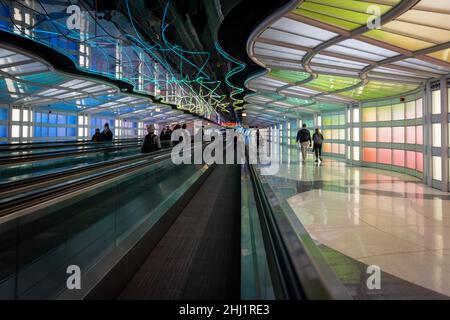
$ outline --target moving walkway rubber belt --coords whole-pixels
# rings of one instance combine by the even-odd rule
[[[101,182],[120,176],[128,174],[170,158],[171,154],[169,151],[168,153],[161,155],[153,155],[151,160],[142,159],[136,163],[129,164],[103,172],[76,180],[62,185],[56,185],[44,190],[40,190],[33,194],[29,195],[19,195],[14,199],[6,201],[0,201],[0,217],[4,216],[29,207],[49,201],[56,198],[73,192],[78,191]]]

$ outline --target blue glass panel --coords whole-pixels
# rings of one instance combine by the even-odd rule
[[[77,123],[77,117],[73,115],[69,115],[67,118],[67,123],[70,125],[76,125]]]
[[[48,137],[48,127],[42,127],[41,134],[42,137]]]
[[[71,137],[75,137],[76,135],[76,128],[67,128],[67,136]]]
[[[48,136],[52,137],[56,137],[57,135],[57,128],[55,127],[49,127],[49,134]]]
[[[56,123],[61,124],[66,124],[66,115],[62,114],[58,114],[57,119],[58,117],[57,121],[59,121]]]
[[[41,122],[42,118],[42,114],[39,112],[35,112],[34,115],[34,122],[39,123]]]
[[[2,108],[0,108],[0,120],[6,121],[7,119],[8,121],[8,109]]]
[[[57,115],[55,114],[49,114],[49,123],[52,124],[57,124]]]
[[[48,120],[49,118],[47,113],[42,113],[42,123],[48,123]]]
[[[7,127],[8,126],[0,125],[0,138],[6,138],[8,135],[8,131]]]
[[[66,128],[57,128],[57,136],[60,137],[65,137],[66,135]]]
[[[35,126],[34,129],[34,137],[41,137],[42,135],[42,131],[40,126]]]

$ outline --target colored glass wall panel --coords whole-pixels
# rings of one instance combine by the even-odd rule
[[[393,120],[404,120],[405,118],[405,105],[403,104],[397,104],[392,107],[393,115]]]
[[[339,144],[332,144],[332,153],[339,154]]]
[[[377,160],[377,149],[375,148],[363,148],[363,161],[375,163]]]
[[[332,150],[331,145],[330,143],[324,143],[323,146],[323,152],[327,153],[331,153]]]
[[[392,117],[391,116],[391,106],[383,106],[385,107],[381,107],[377,108],[378,117],[378,121],[391,121]]]
[[[404,167],[405,165],[405,151],[403,150],[393,150],[393,163],[391,163],[395,166]]]
[[[393,143],[405,143],[405,127],[394,127],[393,130]]]
[[[406,127],[406,143],[409,144],[415,144],[416,142],[416,127],[414,126],[410,126]]]
[[[423,114],[423,99],[420,99],[416,100],[416,118],[422,118]]]
[[[325,140],[331,140],[332,138],[332,131],[330,130],[323,130],[323,135]]]
[[[423,144],[423,126],[416,126],[416,144],[421,145]]]
[[[339,152],[341,155],[345,155],[345,145],[343,144],[339,144]]]
[[[390,165],[392,162],[392,150],[390,149],[377,149],[377,162],[382,164],[386,164]]]
[[[392,141],[392,128],[390,127],[382,127],[378,128],[378,142],[385,143],[391,143]]]
[[[362,120],[364,122],[376,122],[377,120],[377,113],[376,108],[363,108],[362,111],[363,115]]]
[[[423,159],[423,153],[419,152],[416,152],[416,170],[420,172],[423,172],[423,164],[424,166]]]
[[[377,129],[375,128],[363,128],[363,141],[366,142],[376,142],[377,137]]]
[[[406,151],[406,166],[407,168],[415,170],[416,168],[416,153],[413,151]]]
[[[411,101],[406,104],[406,119],[415,119],[416,115],[415,117],[416,109],[416,105],[415,101]]]

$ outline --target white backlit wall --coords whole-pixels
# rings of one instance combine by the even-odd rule
[[[14,107],[10,110],[10,120],[9,124],[10,128],[9,133],[9,142],[14,143],[30,142],[33,138],[33,127],[32,122],[33,116],[33,112],[30,108]]]
[[[425,138],[427,145],[426,151],[430,156],[425,158],[425,174],[427,183],[435,187],[445,191],[449,191],[449,178],[450,172],[449,168],[450,164],[449,159],[449,146],[450,134],[449,127],[450,95],[448,79],[442,79],[441,81],[429,82],[426,88],[429,114],[425,117],[425,121],[428,125],[425,134]]]

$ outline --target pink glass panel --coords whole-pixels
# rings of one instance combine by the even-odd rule
[[[382,127],[378,128],[378,142],[389,143],[393,142],[392,141],[392,128],[390,127]]]
[[[421,145],[423,144],[423,126],[417,126],[416,129],[416,144]]]
[[[416,170],[422,172],[423,172],[423,153],[421,152],[416,152]]]
[[[386,164],[390,165],[392,161],[391,159],[392,155],[392,150],[388,149],[378,149],[377,162],[382,164]]]
[[[405,141],[405,127],[394,127],[393,130],[393,143],[404,143]]]
[[[403,150],[393,150],[393,165],[401,167],[404,167],[405,165],[405,151]]]
[[[406,127],[406,143],[411,144],[415,144],[416,142],[416,133],[415,131],[416,127],[414,126],[410,126]]]
[[[407,168],[414,169],[415,171],[416,167],[416,153],[413,151],[406,151],[406,164]]]

